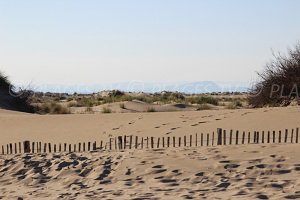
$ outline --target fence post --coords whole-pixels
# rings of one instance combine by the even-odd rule
[[[168,137],[167,140],[167,146],[169,149],[170,145],[170,137]]]
[[[177,146],[176,145],[176,139],[174,135],[173,137],[173,147]]]
[[[160,137],[158,137],[157,146],[157,148],[159,148],[160,142]]]
[[[291,138],[291,143],[293,143],[294,131],[294,129],[292,129]]]
[[[254,133],[253,143],[256,144],[256,139],[257,141],[256,137],[257,139],[257,132],[255,130]]]
[[[264,131],[262,131],[262,143],[264,143],[264,138],[265,136]]]
[[[7,144],[6,153],[9,154],[9,144]]]
[[[90,144],[92,143],[88,142],[88,151],[90,151]],[[110,151],[111,149],[111,138],[109,138],[110,142]]]
[[[184,145],[186,148],[187,143],[186,136],[184,136]]]
[[[98,142],[94,141],[93,146],[93,151],[96,151],[97,149],[97,143]]]
[[[30,141],[24,141],[23,145],[24,147],[24,153],[30,153]],[[7,151],[7,153],[8,153],[8,152]]]
[[[242,138],[242,144],[245,144],[245,131],[243,131]]]
[[[201,133],[201,146],[203,146],[203,133]],[[221,142],[221,137],[220,140],[217,141]]]
[[[69,152],[71,152],[72,151],[71,146],[71,144],[69,144]]]
[[[258,130],[257,133],[257,145],[259,142],[259,135],[260,135]]]
[[[217,145],[222,145],[222,128],[218,128],[217,130],[218,136]],[[201,132],[201,146],[203,146],[203,135]]]
[[[154,137],[151,137],[151,147],[153,150],[154,146]]]
[[[181,147],[181,136],[179,136],[178,146]]]
[[[232,145],[232,138],[233,130],[230,130],[230,133],[229,144]]]
[[[19,153],[23,152],[22,151],[21,148],[22,150],[21,146],[21,142],[19,142]]]
[[[45,154],[47,152],[46,148],[47,150],[47,143],[44,143],[44,152]]]
[[[4,155],[4,146],[2,144],[2,155]]]
[[[299,139],[299,128],[296,128],[296,143],[298,143]]]
[[[13,150],[12,143],[10,143],[9,147],[10,145],[10,154],[13,154]]]
[[[114,139],[115,143],[114,141],[115,145],[115,150],[117,150],[118,149],[117,144],[117,138],[115,136]]]
[[[215,134],[213,130],[212,137],[212,146],[214,146],[214,140]]]
[[[273,143],[275,143],[276,135],[275,137],[275,133],[277,132],[273,131]]]
[[[135,149],[139,148],[138,147],[138,136],[136,136],[135,139]]]
[[[118,136],[118,143],[119,149],[123,149],[123,137],[122,136]],[[126,141],[126,140],[125,139],[125,141]]]
[[[51,153],[51,143],[48,143],[49,153]]]
[[[149,147],[149,138],[148,137],[146,138],[147,150]]]
[[[15,145],[15,154],[17,154],[17,144],[15,143],[14,147]]]
[[[81,152],[81,143],[79,141],[78,146],[78,151]]]
[[[132,142],[133,138],[132,137],[134,136],[130,135],[129,148],[130,150],[132,147]]]
[[[32,142],[32,153],[35,153],[35,142]]]
[[[141,141],[141,149],[143,149],[144,143],[144,138],[142,136]]]
[[[35,153],[35,142],[32,142],[32,153]],[[37,142],[37,146],[38,148],[38,144]]]
[[[226,145],[226,130],[224,130],[223,133],[223,144]]]
[[[268,131],[267,143],[270,143],[270,131]]]
[[[192,135],[190,135],[190,147],[192,147]]]
[[[54,144],[54,153],[56,153],[56,144]]]
[[[250,144],[251,138],[251,132],[248,132],[248,144]]]
[[[164,149],[165,146],[165,137],[162,137],[162,145]]]
[[[285,143],[287,143],[288,133],[288,129],[286,129],[285,132]]]
[[[209,146],[209,133],[207,133],[207,138],[206,136],[207,140],[207,146]]]
[[[103,148],[103,141],[101,139],[100,146],[101,151]]]
[[[239,141],[239,131],[237,129],[236,134],[236,145],[238,145]]]
[[[281,142],[281,130],[279,130],[279,137],[278,140],[280,144]]]
[[[196,132],[195,139],[195,145],[197,148],[198,144],[198,134]]]

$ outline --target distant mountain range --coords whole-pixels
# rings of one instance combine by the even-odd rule
[[[165,91],[174,91],[182,92],[190,94],[195,93],[200,93],[223,92],[245,92],[249,90],[250,83],[242,82],[217,82],[209,81],[189,82],[167,83],[155,83],[145,82],[133,81],[131,82],[127,82],[107,84],[103,84],[85,85],[87,86],[79,85],[44,85],[36,86],[30,89],[35,91],[46,92],[50,92],[67,93],[71,94],[75,92],[80,93],[95,93],[106,90],[111,90],[116,89],[128,92],[146,92],[151,93]]]

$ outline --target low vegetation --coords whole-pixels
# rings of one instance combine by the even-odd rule
[[[112,110],[111,109],[107,107],[103,107],[102,109],[102,113],[107,114],[108,113],[112,113]]]
[[[50,102],[52,103],[44,103],[41,105],[37,107],[37,112],[41,114],[70,114],[70,109],[68,108],[67,107],[55,102]]]
[[[266,65],[264,71],[258,74],[260,79],[253,87],[250,91],[251,94],[248,99],[250,105],[254,107],[273,106],[286,106],[295,100],[299,102],[300,72],[300,43],[292,49],[288,49],[288,55],[284,56],[282,54],[274,55],[274,60]]]

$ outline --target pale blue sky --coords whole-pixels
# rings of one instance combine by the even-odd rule
[[[77,1],[73,0],[65,1],[0,0],[0,69],[8,74],[14,82],[24,84],[31,82],[35,84],[96,84],[129,81],[166,82],[211,80],[216,81],[234,81],[243,82],[253,81],[256,77],[255,71],[261,70],[264,64],[272,58],[271,48],[277,51],[283,51],[300,40],[300,0],[230,0],[222,1],[180,0],[137,0]]]

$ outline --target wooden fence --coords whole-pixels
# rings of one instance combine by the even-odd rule
[[[127,136],[126,135],[108,138],[108,141],[101,141],[97,143],[97,141],[91,142],[84,142],[76,144],[61,143],[57,144],[25,141],[24,142],[12,143],[6,145],[2,145],[2,154],[35,153],[45,153],[68,152],[86,152],[102,150],[108,150],[110,151],[115,150],[138,149],[153,149],[177,147],[201,147],[205,146],[228,145],[260,144],[269,143],[299,143],[299,128],[281,131],[259,131],[249,132],[236,130],[236,131],[231,130],[229,131],[218,128],[217,132],[202,134],[195,134],[180,136],[156,137]]]

